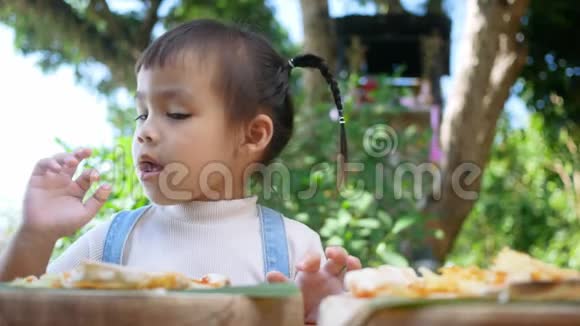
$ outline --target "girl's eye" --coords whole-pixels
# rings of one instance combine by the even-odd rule
[[[138,118],[134,119],[137,121],[142,121],[146,119],[147,118],[147,114],[142,114],[136,117]]]
[[[192,116],[192,114],[173,113],[172,113],[167,113],[167,116],[173,119],[179,120],[183,120],[188,118]]]

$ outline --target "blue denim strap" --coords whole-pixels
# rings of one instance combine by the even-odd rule
[[[126,243],[132,230],[143,213],[149,206],[145,206],[134,210],[119,212],[113,219],[106,236],[103,252],[102,261],[108,263],[117,264],[121,265],[125,246]]]
[[[264,271],[265,275],[271,271],[278,271],[290,278],[289,255],[283,216],[279,213],[269,208],[258,205],[258,209],[261,227],[262,242],[264,262]]]

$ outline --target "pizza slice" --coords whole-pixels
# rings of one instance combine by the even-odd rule
[[[190,280],[185,276],[178,273],[155,273],[139,271],[128,267],[99,262],[86,261],[80,265],[69,273],[61,274],[62,287],[67,288],[102,289],[150,289],[159,288],[180,290],[189,288]]]
[[[420,279],[413,269],[386,265],[375,268],[365,268],[358,270],[347,272],[345,276],[345,288],[350,291],[357,297],[364,298],[373,297],[381,295],[389,295],[412,284],[417,282]]]
[[[523,253],[512,250],[508,248],[504,248],[496,257],[490,269],[505,272],[508,277],[509,286],[502,292],[506,297],[530,300],[580,300],[580,271],[569,269],[559,268],[541,261]]]
[[[79,266],[68,272],[56,274],[47,274],[43,275],[39,278],[31,276],[14,280],[10,284],[14,286],[27,287],[64,288],[89,289],[114,289],[135,290],[154,289],[181,290],[207,288],[219,288],[231,285],[229,279],[225,276],[218,274],[209,274],[201,278],[190,278],[182,274],[173,272],[144,272],[124,266],[92,261],[83,261]]]
[[[223,275],[214,273],[212,273],[204,276],[204,277],[197,279],[191,279],[189,288],[192,289],[217,288],[220,288],[230,286],[231,284],[229,279]]]
[[[39,278],[35,276],[29,276],[20,278],[16,278],[16,279],[9,283],[9,285],[17,287],[38,288],[58,288],[62,287],[61,285],[60,276],[57,274],[44,274]]]
[[[390,266],[381,266],[381,267],[349,272],[345,278],[345,283],[347,290],[351,291],[355,297],[367,297],[387,296],[411,298],[450,298],[483,296],[499,291],[505,283],[505,277],[504,273],[487,271],[474,267],[464,268],[456,266],[441,268],[439,274],[425,268],[419,268],[421,276],[417,275],[413,269]]]
[[[473,266],[469,267],[452,266],[440,268],[437,273],[425,268],[419,268],[421,276],[417,276],[413,269],[390,266],[383,266],[376,268],[366,268],[361,270],[348,272],[345,277],[345,287],[356,297],[365,298],[381,296],[388,296],[410,298],[440,298],[495,297],[499,295],[508,293],[511,297],[525,298],[574,299],[580,299],[580,271],[559,268],[536,259],[526,254],[505,248],[497,255],[491,268],[485,269]]]
[[[568,269],[559,268],[534,258],[528,255],[508,248],[503,248],[493,261],[492,270],[504,272],[508,275],[508,281],[511,283],[548,282],[556,282],[576,280],[580,280],[580,271]]]

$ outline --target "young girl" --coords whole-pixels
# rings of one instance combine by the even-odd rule
[[[0,260],[0,280],[10,280],[17,277],[70,270],[86,259],[122,264],[149,271],[173,271],[196,277],[209,273],[220,273],[230,277],[233,285],[294,281],[303,292],[307,322],[316,318],[318,304],[325,296],[341,292],[344,271],[360,268],[360,262],[341,248],[328,248],[324,252],[318,235],[306,226],[258,204],[255,196],[245,197],[247,179],[257,164],[267,164],[279,154],[288,142],[293,128],[293,109],[289,93],[289,77],[293,67],[317,68],[329,83],[340,115],[341,154],[346,156],[346,145],[339,90],[322,59],[312,55],[304,55],[288,60],[283,59],[264,38],[250,32],[209,20],[197,20],[182,25],[164,34],[146,49],[137,63],[137,116],[132,153],[138,176],[151,205],[132,211],[124,211],[87,232],[46,268],[57,238],[71,234],[93,218],[111,192],[110,185],[101,185],[92,198],[83,203],[82,199],[89,187],[100,178],[95,170],[86,170],[75,180],[71,180],[79,163],[92,154],[88,148],[69,153],[63,153],[38,161],[30,179],[23,206],[23,223]]]

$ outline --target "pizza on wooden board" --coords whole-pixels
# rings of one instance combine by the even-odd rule
[[[410,298],[458,298],[481,297],[496,297],[500,294],[506,294],[511,297],[530,299],[549,300],[580,300],[580,271],[559,268],[536,259],[526,254],[512,250],[505,247],[495,258],[491,267],[487,269],[476,267],[467,267],[451,266],[440,268],[437,273],[425,268],[419,268],[419,276],[414,269],[391,266],[383,266],[348,272],[345,277],[345,286],[355,297],[368,298],[383,296]]]
[[[195,289],[206,289],[226,287],[230,285],[230,281],[226,276],[219,274],[208,274],[200,278],[190,278],[182,274],[173,272],[145,272],[118,265],[92,261],[85,261],[77,267],[68,272],[53,274],[45,274],[39,277],[31,276],[16,279],[9,284],[13,286],[49,288],[105,289],[121,289],[125,290],[154,289],[180,290]]]

